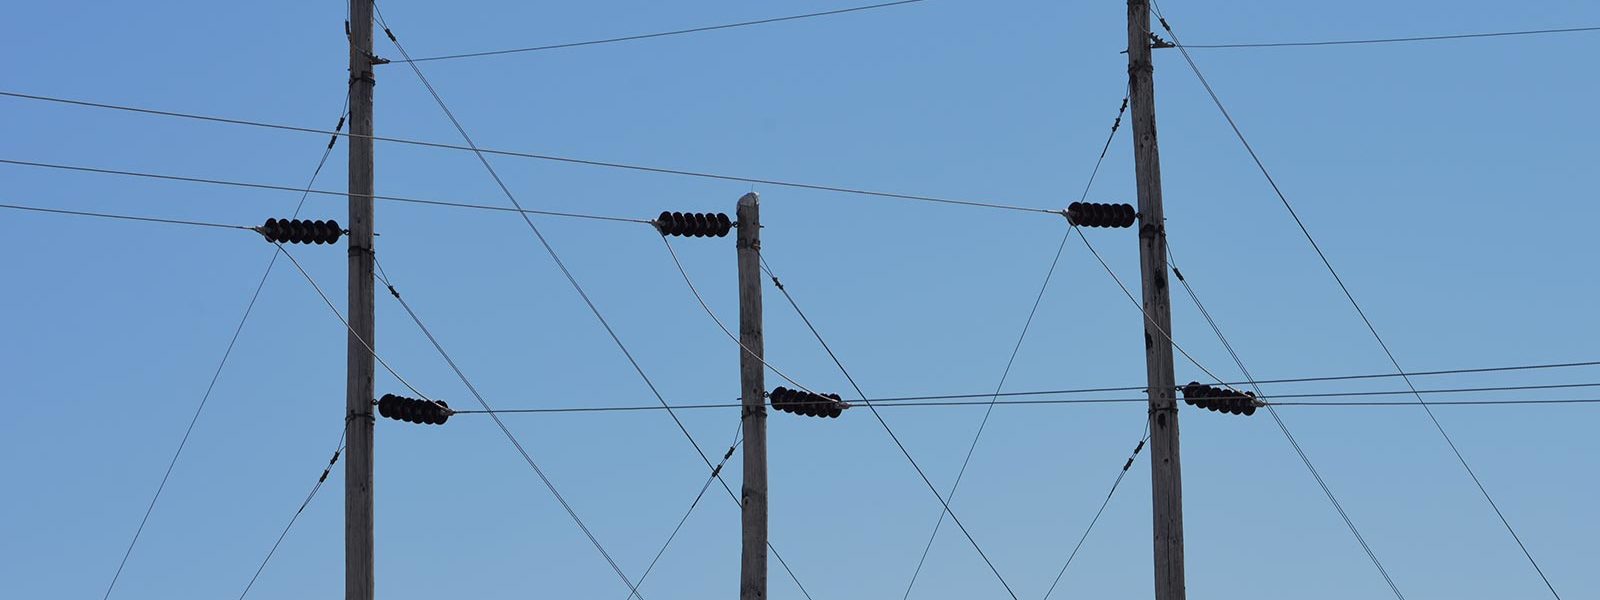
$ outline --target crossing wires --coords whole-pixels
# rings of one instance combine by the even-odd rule
[[[1063,234],[1042,283],[1009,356],[983,417],[978,426],[947,497],[953,500],[1002,391],[1040,305],[1047,290],[1072,231],[1068,229]],[[1128,88],[1125,88],[1124,97],[1101,151],[1096,160],[1080,196],[1079,202],[1086,200],[1110,146],[1118,131],[1129,102]],[[944,521],[945,513],[941,511],[903,595],[903,600],[908,599],[924,565]],[[768,269],[768,273],[776,284],[777,280]]]
[[[77,106],[123,111],[150,115],[313,134],[366,138],[382,142],[431,148],[473,152],[482,155],[494,155],[695,178],[894,199],[1018,212],[1059,215],[1061,211],[1008,204],[985,200],[965,199],[882,191],[836,185],[764,178],[561,156],[548,154],[478,147],[473,144],[457,144],[373,135],[365,135],[249,120],[79,100],[0,90],[0,96]]]
[[[1340,517],[1398,600],[1404,600],[1404,596],[1379,559],[1302,447],[1291,433],[1273,405],[1269,402],[1265,408],[1310,473]],[[1192,286],[1182,274],[1172,253],[1170,242],[1163,234],[1163,241],[1168,251],[1169,265],[1184,289],[1237,367],[1246,378],[1257,396],[1263,396],[1263,392],[1233,346],[1228,340],[1213,317],[1200,300]]]
[[[499,417],[430,330],[401,295],[379,263],[374,252],[374,263],[377,267],[377,275],[386,288],[478,403],[486,411],[497,426],[582,532],[628,588],[631,594],[637,595],[637,585],[626,575],[601,543],[527,450]]]
[[[486,157],[486,152],[479,150],[466,130],[415,62],[407,64],[465,142],[509,201],[518,211],[530,231],[621,352],[691,445],[706,467],[715,470],[712,462],[681,420],[671,408],[652,380],[646,373],[548,240],[527,213],[521,212],[522,206]],[[404,58],[411,58],[391,29],[379,8],[374,4],[375,15],[391,42]],[[803,594],[810,598],[809,594],[775,548],[769,542],[768,547]],[[739,503],[740,499],[721,477],[717,479],[733,501]]]
[[[205,407],[209,400],[277,261],[279,252],[274,251],[247,304],[212,375],[148,505],[103,596],[109,598],[171,476],[177,462],[181,456]],[[128,220],[251,230],[247,227],[183,220],[130,216],[93,212],[6,205],[5,208]],[[334,136],[330,138],[303,190],[294,211],[296,218],[304,207],[308,194],[324,167],[338,138]],[[349,97],[347,93],[335,131],[341,130],[348,114]]]
[[[1297,226],[1356,313],[1397,372],[1405,372],[1396,357],[1330,261],[1265,165],[1190,54],[1163,15],[1158,3],[1151,0],[1151,6],[1159,21],[1210,98]],[[1417,404],[1421,407],[1509,534],[1552,595],[1559,600],[1560,596],[1536,560],[1450,436],[1408,376],[1401,377],[1413,391]]]
[[[949,502],[937,489],[924,471],[897,436],[872,401],[863,391],[808,317],[801,309],[790,293],[763,260],[763,265],[776,287],[815,338],[883,428],[897,447],[941,505],[944,513],[947,513],[1007,592],[1014,600],[1018,600],[1018,596],[973,536],[950,507]]]

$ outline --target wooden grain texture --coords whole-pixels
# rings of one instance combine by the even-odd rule
[[[373,80],[371,62],[372,32],[372,0],[350,0],[350,78],[348,156],[349,227],[348,244],[348,318],[351,331],[347,343],[347,364],[345,480],[345,594],[346,600],[372,600],[374,596],[373,469],[373,420],[372,401],[374,397],[374,288],[372,247],[374,174],[373,155]]]
[[[1156,130],[1150,38],[1150,18],[1148,0],[1128,0],[1128,48],[1132,128],[1137,190],[1142,298],[1146,316],[1143,320],[1149,404],[1155,600],[1183,600],[1186,596],[1185,586],[1181,474],[1178,417],[1173,366],[1173,350],[1169,334],[1171,321],[1159,156]]]
[[[743,430],[743,473],[741,522],[742,528],[742,547],[740,569],[740,600],[765,600],[767,593],[767,546],[768,522],[766,422],[762,290],[760,267],[760,244],[759,197],[753,192],[739,198],[736,211],[740,341],[744,347],[740,350],[740,366]]]

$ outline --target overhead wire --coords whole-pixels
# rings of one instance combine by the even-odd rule
[[[1491,399],[1469,400],[1436,400],[1429,403],[1437,406],[1496,406],[1586,404],[1600,403],[1600,398],[1562,398],[1558,399]],[[621,406],[593,406],[496,409],[492,412],[503,414],[591,413],[668,410],[660,405],[625,405]],[[993,403],[998,406],[1038,406],[1146,403],[1149,398],[1122,397],[1110,398],[1039,400],[999,400]],[[1257,398],[1275,406],[1314,407],[1373,407],[1414,406],[1415,402],[1379,401],[1295,401],[1287,402]],[[985,400],[959,401],[914,401],[887,403],[875,399],[874,402],[883,408],[977,406],[985,406],[991,403]],[[743,407],[739,402],[722,403],[673,404],[669,410],[730,409]],[[479,410],[455,410],[454,414],[475,414],[486,412]],[[1318,394],[1318,396],[1338,396],[1363,395],[1358,392],[1346,394]],[[1296,396],[1291,394],[1274,396],[1278,398]],[[1600,384],[1580,384],[1586,386],[1600,387]],[[1422,393],[1438,393],[1425,390]]]
[[[1048,600],[1075,558],[1079,553],[1091,532],[1103,514],[1121,483],[1130,470],[1139,454],[1145,446],[1150,437],[1150,423],[1147,412],[1144,430],[1140,440],[1116,476],[1105,497],[1057,574],[1042,600]]]
[[[1151,5],[1161,25],[1177,46],[1184,59],[1232,130],[1318,257],[1398,373],[1404,373],[1404,369],[1330,261],[1244,135],[1236,122],[1167,21],[1155,0],[1151,0]],[[1521,551],[1552,595],[1559,600],[1560,595],[1491,495],[1420,393],[1416,393],[1415,398],[1448,446]],[[1415,388],[1409,377],[1402,376],[1408,387]]]
[[[574,42],[496,50],[442,55],[391,61],[398,63],[411,63],[481,57],[562,49],[625,42],[729,29],[843,14],[917,3],[927,0],[900,0],[898,1],[801,14],[667,31]]]
[[[435,402],[430,396],[422,392],[402,376],[379,355],[369,341],[356,332],[345,317],[337,308],[315,280],[290,252],[280,242],[274,242],[280,250],[329,308],[345,328],[380,365],[403,386],[423,400],[430,402]]]
[[[1268,403],[1265,408],[1310,473],[1340,517],[1398,600],[1404,600],[1404,596],[1374,551],[1368,543],[1302,447],[1298,442],[1272,404]],[[1163,234],[1163,244],[1166,248],[1170,267],[1188,295],[1245,378],[1251,381],[1250,386],[1258,397],[1265,394],[1259,385],[1253,382],[1254,378],[1231,343],[1222,332],[1219,325],[1202,303],[1192,286],[1182,274],[1173,255],[1170,245]]]
[[[341,435],[332,456],[316,482],[282,530],[239,596],[239,600],[243,600],[261,575],[268,563],[298,519],[325,483],[345,447],[346,428],[341,426]]]
[[[427,327],[380,267],[377,272],[383,284],[478,403],[490,417],[552,495],[626,586],[632,595],[638,595],[637,586],[623,571],[610,554],[523,445],[498,416],[431,331]],[[375,252],[373,254],[374,264],[378,263]]]
[[[215,228],[238,229],[253,231],[253,227],[229,224],[131,215],[30,206],[10,204],[0,204],[0,208],[36,212],[136,221],[195,226]]]
[[[771,276],[775,285],[849,383],[929,489],[972,546],[1012,598],[1017,600],[1018,596],[950,506],[948,501],[944,498],[883,417],[871,399],[865,394],[805,313],[800,308],[788,290],[778,282],[778,278],[768,266],[768,272]]]
[[[1061,211],[993,202],[871,190],[832,185],[752,177],[597,160],[575,158],[555,155],[477,147],[473,146],[382,136],[329,131],[305,127],[111,104],[0,90],[0,96],[153,115],[288,131],[369,139],[382,142],[450,150],[469,151],[485,154],[678,176],[847,194],[1022,212],[1059,215]],[[414,68],[415,63],[406,63]]]
[[[744,354],[753,357],[766,368],[789,383],[804,391],[814,393],[816,392],[796,380],[766,360],[763,356],[747,346],[728,328],[709,306],[692,280],[667,237],[663,234],[661,238],[677,270],[701,308],[724,334],[739,347]]]
[[[1063,235],[1031,308],[1009,356],[984,415],[976,430],[960,468],[947,496],[952,500],[957,492],[973,455],[992,414],[995,403],[1000,397],[1012,367],[1029,330],[1072,232],[1069,228]],[[1112,142],[1119,128],[1128,105],[1129,96],[1126,90],[1113,124],[1080,196],[1080,203],[1086,199]],[[944,522],[945,513],[941,510],[903,595],[903,600],[907,600],[926,562],[927,558]],[[769,273],[776,285],[777,278]],[[762,265],[765,270],[766,266],[763,256]]]
[[[135,547],[197,423],[215,388],[247,321],[251,315],[277,259],[277,250],[272,256],[242,314],[218,364],[152,497],[103,597],[109,598]],[[113,219],[223,228],[254,230],[249,227],[193,221],[60,209],[3,205],[7,208],[52,213]],[[337,138],[333,137],[322,154],[304,188],[308,190],[313,186],[327,161]],[[342,129],[348,110],[349,97],[347,93],[336,130]],[[306,196],[303,192],[294,211],[296,217],[305,204]]]
[[[1600,25],[1579,27],[1453,34],[1380,38],[1286,42],[1238,43],[1203,44],[1183,44],[1182,47],[1194,49],[1219,49],[1293,47],[1381,44],[1414,42],[1539,35],[1600,31]]]
[[[527,226],[561,272],[651,392],[655,396],[706,466],[711,469],[712,462],[648,376],[578,281],[528,214],[519,212]],[[485,156],[488,152],[479,149],[466,130],[415,62],[407,64],[465,142],[509,201],[520,211],[522,206]],[[374,3],[374,12],[386,35],[403,58],[412,58],[387,23],[380,8]],[[768,548],[803,594],[810,600],[810,595],[769,540]],[[743,506],[738,496],[720,475],[718,481],[732,501]]]
[[[643,219],[565,212],[511,208],[498,206],[390,195],[366,194],[269,184],[123,170],[0,158],[0,164],[53,169],[121,176],[266,190],[286,191],[340,197],[364,197],[379,200],[423,205],[530,214],[607,221],[652,224],[651,220]]]
[[[706,479],[699,491],[682,517],[662,545],[638,580],[637,585],[641,587],[646,579],[694,511],[712,484],[718,477],[723,466],[728,462],[743,440],[742,435],[743,421],[739,420],[733,442]],[[637,596],[637,591],[632,591],[626,600],[631,600]]]

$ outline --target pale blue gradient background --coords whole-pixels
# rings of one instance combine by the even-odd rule
[[[1125,87],[1124,3],[936,1],[881,11],[625,44],[422,65],[482,146],[1054,208],[1078,198]],[[1404,365],[1414,370],[1596,359],[1596,119],[1598,34],[1576,34],[1410,45],[1194,52],[1250,138]],[[272,250],[250,234],[9,212],[0,217],[0,396],[0,598],[99,598]],[[993,388],[1064,227],[1051,217],[761,186],[766,255],[870,395],[982,392]],[[344,333],[303,279],[279,264],[113,597],[234,598],[323,466],[342,426]],[[325,128],[336,121],[346,79],[342,3],[187,3],[14,3],[0,23],[0,88]],[[1390,366],[1174,50],[1158,52],[1156,77],[1169,229],[1179,263],[1260,378],[1389,371]],[[486,417],[464,415],[439,428],[377,423],[377,563],[380,598],[619,598],[628,593]],[[391,276],[492,403],[502,407],[643,404],[655,401],[522,225],[513,215],[380,203],[379,252]],[[1419,408],[1284,409],[1282,414],[1410,598],[1541,598],[1546,591]],[[1389,592],[1271,422],[1187,410],[1182,421],[1190,598],[1383,598]],[[876,422],[858,408],[836,421],[771,418],[772,538],[817,598],[899,598],[939,508]],[[997,408],[954,507],[1021,596],[1040,598],[1139,435],[1142,408],[1114,405]],[[1437,412],[1566,599],[1600,597],[1596,406],[1440,407]],[[706,470],[664,413],[509,415],[507,421],[631,576],[642,570],[704,480]],[[642,225],[537,219],[670,402],[727,402],[737,394],[737,352],[693,301],[654,234]],[[298,185],[306,180],[327,138],[0,99],[0,157]],[[1169,2],[1166,13],[1187,43],[1329,39],[1597,25],[1594,2]],[[842,7],[849,3],[747,2],[437,3],[385,3],[395,33],[418,55],[575,41]],[[1139,317],[1077,241],[1071,242],[1007,386],[1014,390],[1142,383]],[[296,195],[0,166],[3,202],[252,224],[290,211]],[[648,218],[663,210],[728,210],[749,185],[493,157],[493,162],[527,207]],[[1141,598],[1151,594],[1148,469],[1141,458],[1054,597]],[[642,589],[648,598],[732,598],[737,591],[738,511],[714,488]],[[342,594],[341,466],[289,536],[251,598],[333,598]],[[471,154],[379,144],[378,192],[502,204],[499,192]],[[950,485],[983,407],[883,410],[941,490]],[[424,391],[464,407],[471,399],[390,298],[378,298],[379,352]],[[384,135],[457,142],[455,133],[403,64],[379,68],[375,126]],[[848,392],[848,385],[769,286],[766,352],[774,362],[817,389]],[[998,598],[1004,591],[954,529],[936,544],[914,598]],[[735,317],[733,244],[684,239],[676,246],[719,316]],[[1176,297],[1175,335],[1200,361],[1229,378],[1237,373],[1187,299]],[[1124,132],[1112,147],[1091,200],[1132,201],[1131,153]],[[1600,369],[1418,380],[1425,387],[1595,381]],[[733,434],[736,411],[681,413],[708,453],[720,454]],[[293,248],[342,308],[344,249]],[[1090,238],[1130,284],[1138,274],[1132,233],[1094,229]],[[1268,387],[1271,393],[1397,388],[1382,382]],[[317,187],[344,188],[344,144],[339,145]],[[308,217],[346,219],[341,198],[312,197]],[[800,597],[773,563],[771,598]],[[1584,390],[1482,397],[1583,397]],[[1180,361],[1180,381],[1204,377]]]

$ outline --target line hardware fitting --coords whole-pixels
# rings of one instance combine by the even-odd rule
[[[663,236],[706,237],[725,237],[736,224],[724,213],[690,213],[663,211],[653,223]]]
[[[1258,408],[1267,404],[1257,399],[1253,392],[1240,392],[1230,389],[1225,389],[1192,381],[1180,388],[1186,403],[1203,409],[1230,414],[1252,416]]]
[[[262,227],[256,228],[270,243],[335,244],[345,232],[335,220],[313,220],[268,218]]]
[[[392,419],[419,424],[442,425],[456,412],[451,410],[446,402],[423,400],[391,394],[386,394],[375,403],[381,416]]]
[[[843,411],[853,406],[835,393],[826,394],[776,387],[769,395],[771,406],[776,410],[802,416],[815,417],[838,418]]]
[[[1129,204],[1124,203],[1112,204],[1081,202],[1072,202],[1063,213],[1071,225],[1083,227],[1124,228],[1131,227],[1137,219],[1138,215],[1137,211]]]

